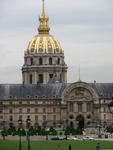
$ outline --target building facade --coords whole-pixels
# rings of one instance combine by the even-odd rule
[[[64,53],[62,49],[60,44],[56,38],[50,34],[49,19],[45,13],[44,2],[43,0],[43,5],[42,14],[39,18],[39,22],[38,35],[34,36],[29,43],[26,51],[24,57],[24,65],[22,66],[22,70],[23,84],[0,84],[0,128],[12,126],[18,127],[18,120],[21,119],[23,127],[26,127],[26,120],[29,118],[33,127],[38,125],[46,127],[53,127],[57,128],[64,129],[68,126],[78,127],[90,130],[91,128],[90,132],[95,132],[94,129],[98,129],[99,127],[104,128],[108,126],[113,125],[113,116],[110,112],[108,107],[108,103],[112,100],[113,88],[113,83],[88,83],[80,81],[73,83],[67,83],[67,66],[64,59]]]

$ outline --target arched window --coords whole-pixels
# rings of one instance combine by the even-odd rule
[[[43,60],[40,56],[39,61],[39,65],[42,65],[43,64]]]
[[[32,74],[30,74],[30,78],[29,81],[31,85],[32,83]]]
[[[31,65],[33,65],[33,58],[31,58],[30,61],[31,61]]]
[[[49,65],[52,65],[52,58],[50,56],[49,61]]]

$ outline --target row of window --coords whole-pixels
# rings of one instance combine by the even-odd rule
[[[42,112],[45,113],[46,113],[46,108],[44,108],[46,107],[42,108]],[[13,113],[13,109],[9,109],[9,113],[12,114]],[[23,110],[21,109],[23,108],[19,108],[19,113],[21,114]],[[38,108],[35,108],[34,111],[36,113],[38,113]],[[30,108],[27,108],[27,113],[30,113],[31,109],[30,111]],[[53,108],[53,113],[56,113],[56,108]]]
[[[46,121],[47,119],[46,115],[43,115],[41,120]],[[35,121],[38,121],[38,115],[35,115],[34,117]],[[9,116],[9,121],[13,122],[11,121],[13,121],[13,116]],[[23,120],[23,118],[24,118],[21,114],[18,119],[19,120]],[[56,115],[53,115],[53,120],[56,120]],[[27,118],[30,118],[30,116],[27,116]]]
[[[44,80],[43,74],[39,74],[38,77],[38,83],[43,83],[43,78]],[[32,84],[33,82],[33,77],[31,73],[29,76],[29,83]],[[49,74],[49,79],[52,79],[54,75],[55,74]],[[60,73],[60,82],[62,78],[61,74]]]
[[[91,112],[92,111],[92,107],[91,103],[87,103],[87,112]],[[74,111],[74,104],[75,103],[71,102],[69,107],[69,111],[72,112]],[[79,103],[78,106],[78,112],[82,112],[83,111],[83,107],[82,103]]]
[[[37,105],[38,104],[44,104],[42,105],[50,104],[54,104],[52,103],[56,104],[58,102],[56,101],[40,101],[36,100],[34,101],[30,101],[30,97],[31,98],[32,98],[34,97],[31,97],[28,95],[27,97],[29,100],[25,101],[27,102],[23,101],[18,101],[18,103],[14,103],[14,101],[12,100],[8,102],[2,102],[2,104],[9,104],[10,105],[17,104],[21,105],[27,103],[25,104],[29,105],[33,102],[33,104]],[[38,96],[35,96],[34,98],[36,99],[38,99]],[[53,98],[56,98],[56,95],[53,95]],[[47,98],[44,94],[43,97],[43,98]],[[0,109],[1,111],[1,107]]]
[[[41,56],[39,59],[39,65],[43,65],[43,58]],[[51,57],[50,57],[48,61],[50,66],[51,65],[53,64],[53,61]],[[33,58],[30,58],[30,62],[32,66],[34,63]],[[56,62],[56,64],[58,64],[59,66],[60,62],[60,58],[58,58]]]

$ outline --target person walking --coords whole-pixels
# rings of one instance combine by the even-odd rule
[[[97,143],[96,148],[96,150],[100,150],[100,143]]]
[[[71,145],[69,145],[69,150],[72,150]]]
[[[60,150],[60,145],[58,143],[57,148],[57,150]]]

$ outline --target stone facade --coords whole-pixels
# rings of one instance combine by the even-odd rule
[[[60,44],[54,37],[49,34],[49,30],[48,17],[46,17],[43,3],[43,8],[42,15],[39,19],[40,23],[38,30],[39,33],[30,41],[24,57],[24,64],[22,68],[23,84],[10,84],[6,85],[4,84],[0,84],[0,128],[12,126],[18,127],[18,120],[21,119],[23,127],[26,128],[26,121],[28,118],[32,120],[31,121],[32,126],[40,125],[46,127],[53,127],[63,129],[67,126],[71,126],[83,128],[88,129],[93,133],[95,129],[101,128],[105,128],[110,125],[113,125],[113,116],[110,112],[108,107],[108,103],[112,100],[113,88],[113,83],[86,83],[81,81],[71,84],[67,82],[67,66],[64,60],[64,53],[61,48]]]
[[[22,70],[23,80],[24,84],[35,84],[40,83],[47,84],[52,77],[56,76],[58,81],[62,83],[66,83],[67,81],[67,66],[64,61],[64,54],[63,52],[59,54],[28,54],[26,51],[24,61],[24,66],[23,64]]]
[[[67,126],[71,126],[85,128],[85,129],[90,128],[97,128],[101,125],[101,129],[113,124],[113,116],[110,112],[108,107],[108,103],[110,102],[112,98],[113,84],[111,83],[107,84],[103,83],[104,84],[94,83],[90,84],[83,82],[77,82],[72,84],[58,83],[43,84],[33,85],[0,85],[0,127],[2,128],[3,126],[8,127],[13,125],[17,127],[18,125],[18,120],[22,118],[23,127],[26,127],[26,119],[29,118],[31,119],[32,126],[39,125],[49,127],[53,126],[54,127],[63,129]]]

